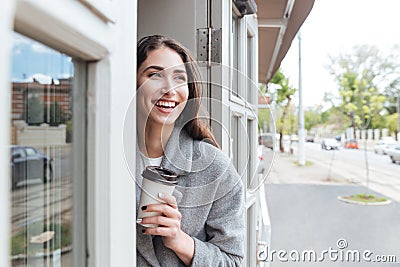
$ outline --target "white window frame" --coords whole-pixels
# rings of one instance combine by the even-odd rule
[[[2,129],[0,132],[0,177],[10,177],[9,154],[10,132],[10,122],[11,116],[10,112],[11,108],[11,92],[9,74],[11,71],[10,62],[3,59],[10,58],[12,38],[12,31],[10,31],[14,17],[15,1],[2,1],[0,12],[0,35],[2,39],[0,43],[0,89],[0,112],[0,125]],[[3,216],[0,216],[0,266],[9,266],[10,250],[10,219],[8,215],[10,212],[10,205],[9,201],[10,197],[10,191],[11,185],[9,179],[0,179],[0,209],[2,212]]]
[[[11,62],[3,59],[10,58],[13,30],[70,56],[89,62],[87,76],[87,92],[83,97],[88,105],[86,146],[87,186],[86,199],[74,199],[74,220],[86,222],[86,233],[73,231],[74,245],[79,246],[78,240],[86,235],[87,248],[83,243],[79,252],[74,250],[75,266],[136,266],[135,193],[135,184],[124,161],[135,163],[135,153],[124,154],[124,145],[132,145],[136,143],[135,120],[130,120],[135,114],[124,114],[135,92],[136,54],[136,19],[137,1],[127,1],[118,3],[110,2],[113,12],[103,12],[99,1],[90,1],[97,11],[77,1],[60,0],[56,1],[37,0],[33,1],[3,0],[0,14],[0,32],[3,40],[9,40],[0,44],[0,84],[2,88],[10,88],[9,74]],[[3,130],[0,134],[0,147],[9,148],[9,125],[11,102],[11,90],[2,90],[0,100],[0,125]],[[9,266],[9,216],[3,216],[0,220],[0,266]],[[5,215],[9,213],[10,207],[9,179],[2,179],[0,183],[0,206]],[[2,149],[0,155],[0,173],[2,177],[9,177],[9,160],[8,149]],[[122,144],[123,132],[132,136],[129,144]],[[83,214],[79,206],[85,206],[89,213]],[[124,127],[125,115],[131,116],[127,121],[128,127]],[[109,20],[120,23],[110,24]],[[90,216],[85,220],[84,215]]]
[[[252,39],[252,46],[250,47],[251,51],[251,65],[252,71],[250,79],[256,83],[257,85],[258,67],[257,63],[258,59],[258,35],[256,34],[258,29],[257,26],[257,21],[254,16],[247,16],[246,19],[246,47],[248,47],[247,40],[247,36],[250,35]],[[247,98],[247,93],[248,88],[246,83],[246,98],[247,104],[249,108],[255,111],[257,110],[258,92],[259,91],[253,92],[251,94],[251,98],[249,102]],[[246,70],[245,72],[247,76],[248,70],[247,72],[248,53],[246,53]]]
[[[243,38],[244,24],[243,19],[240,18],[240,13],[233,5],[230,23],[230,32],[232,32],[232,22],[234,15],[237,19],[237,28],[238,32],[237,33],[239,41],[237,43],[239,55],[238,60],[237,70],[232,69],[236,66],[233,66],[233,58],[238,55],[234,55],[233,46],[235,41],[233,34],[230,34],[230,61],[229,59],[230,67],[230,77],[229,86],[230,84],[229,97],[230,101],[242,106],[245,105],[245,97],[243,97],[244,90],[243,87],[243,79],[242,75],[243,71],[244,54],[240,48],[245,46],[245,41]],[[232,92],[233,82],[237,82],[237,92],[238,96],[237,97],[233,91]],[[236,81],[233,81],[233,71],[237,71],[237,77]]]
[[[112,0],[78,0],[80,1],[84,4],[90,9],[100,18],[106,22],[110,22],[114,23],[116,22],[115,9],[115,2],[114,4]]]

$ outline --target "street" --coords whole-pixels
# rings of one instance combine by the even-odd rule
[[[298,159],[298,144],[294,143],[292,147],[294,152],[292,156],[288,153],[283,154],[276,152],[274,163],[272,164],[271,171],[266,179],[267,183],[332,183],[353,184],[366,186],[366,167],[365,154],[367,155],[369,167],[369,176],[370,180],[369,187],[372,190],[380,193],[396,201],[400,202],[400,164],[393,164],[387,155],[376,154],[370,151],[346,149],[342,147],[337,150],[323,150],[320,143],[305,143],[305,155],[306,159],[312,165],[299,167],[295,163]],[[271,165],[271,161],[273,153],[270,149],[266,149],[265,154],[267,168]],[[304,175],[290,175],[295,172],[304,173]],[[283,165],[286,161],[291,161],[290,165]]]
[[[366,186],[366,179],[367,175],[366,166],[366,158],[367,156],[369,167],[370,189],[371,189],[389,197],[394,200],[400,202],[400,164],[393,164],[388,155],[378,155],[371,151],[369,151],[340,148],[339,150],[322,150],[320,144],[316,143],[306,143],[305,148],[306,154],[306,158],[315,164],[323,166],[328,170],[331,169],[331,178],[344,179],[348,182]]]

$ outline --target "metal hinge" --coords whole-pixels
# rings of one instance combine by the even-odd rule
[[[210,66],[216,63],[221,63],[221,29],[207,28],[197,29],[197,60],[200,61],[205,62]]]

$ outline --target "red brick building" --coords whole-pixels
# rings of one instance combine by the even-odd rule
[[[58,79],[59,83],[45,84],[40,83],[35,80],[32,82],[12,82],[12,120],[18,120],[23,118],[24,107],[30,97],[37,96],[43,103],[45,107],[49,107],[52,103],[57,102],[61,109],[64,114],[68,114],[70,111],[70,106],[72,94],[71,93],[72,85],[72,81],[71,77],[66,79]]]

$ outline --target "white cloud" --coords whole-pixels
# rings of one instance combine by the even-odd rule
[[[60,53],[48,47],[37,42],[33,42],[31,45],[31,47],[34,52],[41,53],[42,53],[59,54],[61,54]]]
[[[41,73],[38,73],[34,74],[24,81],[27,82],[33,82],[35,79],[38,83],[43,84],[52,84],[52,79],[54,83],[55,84],[59,84],[59,80],[55,79],[54,79],[50,76]]]

